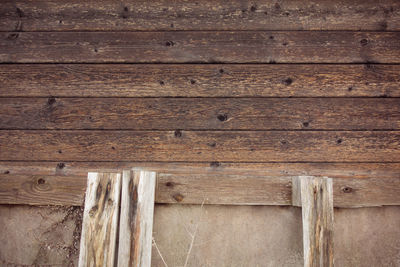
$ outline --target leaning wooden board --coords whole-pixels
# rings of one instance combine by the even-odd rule
[[[326,65],[320,64],[211,64],[40,64],[0,64],[0,97],[151,97],[400,97],[400,65],[361,64],[332,64]]]
[[[390,0],[377,3],[373,0],[349,0],[331,1],[327,0],[309,1],[284,0],[278,1],[255,0],[251,1],[232,0],[174,1],[169,0],[122,2],[117,2],[110,0],[103,0],[92,2],[73,0],[51,0],[31,1],[25,0],[11,1],[4,1],[0,7],[0,31],[11,31],[15,30],[32,31],[70,31],[83,30],[106,31],[139,30],[230,30],[238,29],[243,30],[385,30],[400,30],[400,3],[395,0]]]
[[[400,63],[400,32],[357,32],[339,31],[335,32],[325,31],[254,31],[182,32],[177,32],[6,32],[0,33],[0,63],[117,63],[263,63]]]
[[[179,131],[108,131],[94,130],[90,131],[46,130],[2,130],[0,137],[0,160],[30,160],[92,161],[216,161],[251,162],[374,162],[400,162],[400,131],[394,131]]]

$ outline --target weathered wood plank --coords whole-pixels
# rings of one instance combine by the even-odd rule
[[[119,236],[118,261],[118,267],[150,267],[151,263],[152,238],[153,218],[155,200],[156,172],[142,171],[124,171],[123,175],[121,197],[121,206]]]
[[[184,173],[175,166],[175,170],[171,168],[168,172],[159,170],[157,181],[157,189],[155,199],[156,203],[203,204],[203,200],[205,204],[251,205],[292,205],[292,199],[291,176],[279,174],[273,177],[266,166],[262,175],[262,170],[255,172],[247,170],[239,169],[228,171],[214,171],[204,168],[202,172],[198,169],[190,170],[186,169]],[[32,183],[32,175],[18,175],[12,174],[0,174],[0,204],[19,204],[42,205],[54,204],[59,205],[82,205],[86,186],[86,175],[78,176],[66,175],[62,176],[46,175],[39,175],[48,183],[52,183],[52,191],[37,190],[33,193],[24,191],[23,185]],[[334,207],[362,207],[392,205],[400,205],[400,174],[385,175],[383,171],[362,179],[356,174],[355,178],[349,178],[351,174],[349,171],[347,178],[333,178]],[[328,170],[324,172],[322,170],[318,172],[305,172],[305,174],[320,174],[333,173]],[[21,194],[16,198],[16,190]],[[58,191],[54,188],[63,188]],[[63,187],[63,183],[69,185]]]
[[[117,230],[118,228],[119,204],[121,185],[121,173],[89,173],[86,195],[81,238],[80,244],[79,267],[90,266],[113,266],[115,258]]]
[[[356,32],[302,31],[298,32],[288,31],[268,32],[264,31],[208,32],[188,32],[183,32],[16,32],[3,32],[0,36],[0,63],[103,63],[107,62],[134,63],[214,63],[222,62],[231,63],[395,63],[400,63],[400,32]]]
[[[70,131],[2,130],[0,137],[0,160],[73,161],[125,161],[201,161],[206,162],[215,161],[238,162],[366,162],[400,162],[400,131],[248,131],[100,131]]]
[[[328,176],[334,178],[396,178],[400,177],[400,163],[309,163],[246,163],[224,162],[84,162],[24,161],[0,161],[0,173],[12,175],[44,175],[69,176],[87,176],[87,172],[120,172],[124,169],[131,168],[134,166],[144,170],[148,170],[163,173],[206,173],[212,175],[230,175],[267,176]]]
[[[400,4],[394,0],[378,2],[371,0],[364,1],[360,0],[355,1],[345,0],[332,2],[327,0],[309,1],[284,0],[279,2],[262,0],[248,1],[235,0],[227,1],[220,0],[216,1],[208,0],[199,2],[158,0],[149,2],[144,0],[121,3],[110,0],[104,0],[93,2],[85,2],[74,0],[56,0],[34,1],[23,0],[13,1],[9,0],[3,2],[0,8],[0,31],[60,31],[89,30],[104,31],[140,30],[271,30],[400,30]]]
[[[287,177],[276,177],[254,176],[206,174],[180,174],[158,173],[156,201],[158,203],[209,204],[246,205],[290,205],[291,193],[291,179]]]
[[[81,176],[71,176],[37,175],[18,175],[0,174],[0,204],[17,204],[40,205],[72,205],[79,206],[83,205],[84,194],[86,186],[86,180]]]
[[[292,183],[299,186],[293,190],[297,190],[296,195],[300,197],[302,210],[303,234],[304,266],[309,267],[321,267],[325,266],[329,267],[333,266],[333,198],[332,179],[330,178],[320,177],[300,176],[302,177],[295,177],[299,180]]]
[[[172,130],[176,129],[189,130],[295,130],[303,129],[320,130],[395,130],[400,128],[400,99],[396,98],[389,99],[383,98],[295,98],[275,98],[271,99],[259,98],[207,98],[203,99],[191,98],[105,98],[0,98],[0,129],[86,129],[137,130]]]
[[[27,64],[23,65],[4,64],[0,66],[0,97],[52,97],[204,97],[376,97],[380,96],[395,97],[400,97],[400,65],[297,65],[265,64],[259,65],[251,64],[247,65],[239,64],[192,64],[188,65],[174,64],[139,64],[135,65],[121,64]]]

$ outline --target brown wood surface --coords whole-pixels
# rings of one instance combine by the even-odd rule
[[[3,32],[0,36],[0,63],[47,63],[103,63],[107,62],[132,63],[215,63],[221,62],[228,63],[400,63],[400,32],[351,32],[341,31],[337,32],[321,31],[253,31],[183,32],[178,32],[10,32]]]
[[[400,162],[400,131],[250,131],[102,131],[79,131],[57,130],[53,131],[31,130],[2,130],[0,136],[0,160],[43,160],[52,161],[56,160],[67,161],[199,161],[270,162]]]
[[[35,172],[38,175],[48,175],[65,176],[67,180],[71,176],[87,176],[87,172],[101,171],[102,172],[120,172],[124,169],[129,169],[133,167],[143,170],[147,170],[165,173],[171,172],[178,173],[206,173],[212,175],[245,175],[252,176],[256,175],[275,176],[327,176],[337,178],[373,178],[377,179],[384,178],[396,178],[400,177],[400,163],[304,163],[248,163],[226,162],[135,162],[58,162],[50,161],[46,162],[18,161],[0,161],[0,173],[11,175],[30,175]]]
[[[178,64],[132,64],[28,64],[24,65],[14,64],[1,64],[0,69],[0,97],[48,97],[53,96],[58,97],[377,97],[381,96],[394,97],[400,97],[400,65],[379,65],[375,64],[357,65],[303,65],[289,64],[285,65],[277,64],[211,64],[190,64],[186,65]]]
[[[50,98],[0,98],[0,129],[80,129],[169,130],[179,129],[188,130],[192,129],[203,130],[295,130],[303,129],[324,130],[396,130],[400,128],[400,98],[313,98],[305,99],[275,98],[271,99],[259,98],[208,98],[204,99],[190,98],[57,98]]]
[[[279,2],[262,0],[247,1],[237,0],[225,1],[221,0],[191,1],[175,1],[167,0],[147,1],[143,0],[135,1],[116,2],[111,0],[90,1],[68,0],[51,0],[37,1],[19,0],[15,1],[7,0],[0,7],[0,31],[57,31],[92,30],[101,31],[142,30],[230,30],[238,29],[243,30],[387,30],[400,30],[400,5],[398,1],[392,0],[377,2],[373,0],[349,0],[331,1],[327,0],[309,1],[285,0]]]
[[[284,175],[274,176],[263,175],[261,171],[257,173],[239,167],[236,171],[213,171],[203,168],[193,172],[175,170],[170,170],[159,173],[156,194],[156,203],[163,203],[199,204],[203,203],[210,204],[221,204],[288,205],[292,205],[291,186],[291,176]],[[79,176],[67,175],[19,175],[11,173],[0,175],[0,204],[58,205],[72,205],[81,206],[83,202],[87,179],[84,174]],[[400,205],[400,173],[385,174],[382,170],[382,174],[376,173],[368,177],[353,176],[349,174],[344,178],[337,178],[333,180],[334,203],[335,207],[362,207],[388,205]],[[46,182],[38,185],[38,179],[42,179]],[[266,167],[264,171],[267,175],[271,174]],[[321,172],[313,173],[323,175],[329,171]],[[390,170],[394,170],[393,166],[385,165]],[[342,169],[340,165],[336,165],[338,172]],[[308,175],[313,172],[303,172]],[[366,164],[360,164],[364,168]]]
[[[41,205],[74,205],[78,206],[83,205],[85,188],[86,188],[86,177],[82,176],[67,176],[69,177],[50,175],[10,175],[1,173],[0,176],[0,204],[18,204]]]

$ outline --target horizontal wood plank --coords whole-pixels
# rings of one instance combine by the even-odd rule
[[[22,65],[2,64],[0,68],[0,97],[48,97],[52,96],[57,97],[375,97],[379,96],[400,97],[400,65],[377,65],[373,64],[359,65],[297,65],[265,64],[259,65],[251,64],[247,65],[239,64],[192,64],[188,65],[174,64],[137,64],[133,65],[123,64],[29,64]]]
[[[143,130],[172,130],[176,129],[191,130],[292,130],[306,129],[321,130],[395,130],[400,128],[400,99],[376,98],[320,98],[299,99],[281,98],[266,99],[262,98],[208,98],[204,99],[188,98],[145,98],[62,98],[58,99],[52,98],[0,98],[0,129],[80,129]]]
[[[136,168],[164,173],[172,172],[177,173],[199,173],[233,175],[245,175],[252,176],[256,175],[277,176],[327,176],[335,178],[395,178],[400,177],[400,163],[309,163],[248,163],[226,162],[136,162],[69,162],[41,161],[37,162],[27,161],[0,161],[0,173],[12,175],[33,175],[80,176],[86,177],[88,172],[120,172],[125,169]]]
[[[0,36],[0,63],[113,63],[216,63],[220,62],[229,63],[400,63],[400,32],[364,32],[290,31],[240,31],[206,32],[201,32],[3,32]]]
[[[21,175],[16,175],[0,174],[0,204],[18,204],[41,205],[74,205],[79,206],[83,205],[84,198],[84,194],[86,187],[86,178],[83,176],[65,176]]]
[[[291,184],[292,177],[288,176],[267,176],[259,174],[255,175],[248,173],[219,173],[207,171],[201,173],[179,172],[172,171],[159,173],[156,192],[156,203],[202,204],[204,200],[204,204],[255,205],[291,205],[292,201]],[[0,204],[60,205],[74,205],[79,206],[83,204],[84,194],[86,187],[86,176],[23,175],[9,174],[0,174]],[[338,207],[362,207],[388,205],[400,205],[400,177],[398,173],[392,177],[376,176],[374,178],[344,179],[339,178],[333,179],[334,205]],[[46,182],[38,185],[39,178]],[[28,188],[37,187],[42,189],[32,190]]]
[[[394,131],[250,131],[102,131],[78,131],[58,130],[54,131],[28,130],[2,130],[0,136],[0,160],[4,160],[91,161],[201,161],[205,162],[216,161],[239,162],[365,162],[400,162],[400,131]]]
[[[33,1],[23,0],[13,1],[4,1],[0,7],[0,31],[67,31],[86,30],[107,31],[130,30],[259,30],[400,30],[400,5],[398,1],[392,0],[377,3],[373,0],[309,1],[286,0],[277,2],[262,0],[245,1],[237,0],[226,1],[220,0],[207,0],[199,2],[184,1],[159,0],[150,2],[145,0],[135,1],[117,2],[110,0],[105,0],[84,2],[75,0],[55,0]]]

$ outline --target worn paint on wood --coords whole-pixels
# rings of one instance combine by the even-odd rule
[[[33,131],[3,130],[0,136],[0,160],[15,160],[106,161],[176,161],[199,161],[208,162],[212,161],[241,162],[376,162],[400,162],[400,131],[394,131],[180,131],[86,131]]]
[[[8,32],[0,33],[0,63],[117,63],[256,63],[393,63],[400,63],[400,32],[359,32],[303,31],[299,32],[287,31],[236,31],[208,32],[184,32],[33,32]]]
[[[28,64],[24,65],[2,64],[0,68],[0,97],[158,97],[378,97],[382,96],[391,97],[399,97],[400,65],[381,65],[377,64],[355,65],[321,65],[263,64],[259,65],[251,64],[246,65],[238,64],[214,64],[210,65],[194,64],[183,65],[177,64],[133,64]]]
[[[156,173],[154,172],[135,170],[137,171],[123,171],[121,198],[121,205],[118,254],[118,267],[150,267],[151,261],[152,239],[153,220],[156,178]]]
[[[302,209],[303,233],[304,267],[329,267],[333,266],[333,194],[332,179],[324,177],[301,176],[295,178],[293,191],[296,191],[292,197],[298,198],[293,201],[294,204],[301,204]]]
[[[0,98],[0,129],[77,129],[172,130],[176,129],[189,130],[297,130],[305,129],[316,130],[396,130],[400,129],[400,100],[396,98],[306,98],[273,98],[269,99],[261,98],[207,98],[203,99],[191,98],[105,98]]]
[[[393,31],[400,30],[400,3],[395,0],[385,1],[377,3],[373,0],[349,0],[331,1],[327,0],[307,1],[286,0],[277,2],[273,1],[259,0],[248,1],[236,0],[225,1],[221,0],[206,0],[201,2],[160,0],[148,2],[144,0],[122,3],[109,0],[102,0],[94,2],[85,2],[73,0],[45,1],[37,1],[19,0],[17,1],[4,1],[0,7],[0,31],[91,31],[117,31],[126,30],[130,31],[157,30],[169,31],[174,30],[294,30],[386,30]]]
[[[119,205],[121,185],[121,173],[88,173],[88,183],[86,193],[85,205],[80,246],[79,267],[89,266],[113,266],[115,258],[117,231],[118,227]]]

